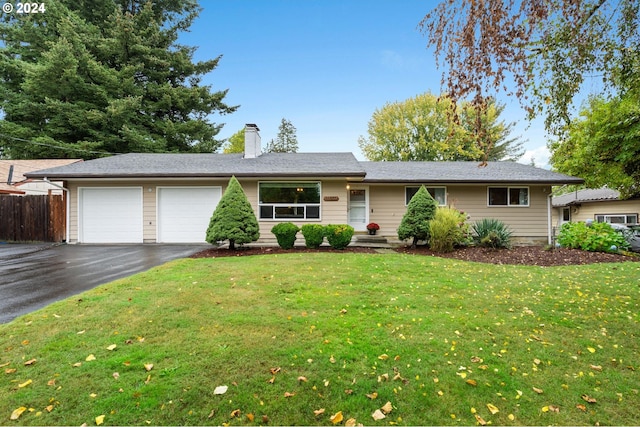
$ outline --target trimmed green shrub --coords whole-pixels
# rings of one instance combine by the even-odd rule
[[[260,236],[259,225],[255,214],[241,186],[235,177],[236,176],[232,176],[227,187],[211,217],[209,225],[207,229],[205,238],[207,242],[212,244],[229,239],[229,249],[234,251],[236,243],[241,244],[248,243],[258,240]]]
[[[456,246],[464,245],[468,239],[469,227],[465,222],[466,218],[464,214],[454,208],[448,207],[438,207],[434,217],[429,223],[429,230],[430,234],[429,243],[431,249],[437,252],[452,252]]]
[[[474,242],[477,246],[496,249],[503,248],[510,248],[512,232],[507,225],[497,219],[489,218],[485,218],[473,224],[472,229],[474,234],[473,238]]]
[[[435,215],[438,204],[429,193],[424,186],[421,186],[417,193],[413,196],[409,203],[405,214],[402,219],[397,231],[399,240],[405,240],[413,237],[412,246],[414,248],[419,240],[429,241],[429,222]]]
[[[583,222],[570,222],[562,225],[558,234],[557,241],[561,246],[574,249],[579,249],[587,251],[602,252],[615,252],[619,249],[625,250],[629,248],[629,244],[621,233],[619,233],[607,223],[592,223],[589,225]]]
[[[318,224],[304,224],[301,228],[301,232],[305,239],[305,246],[308,248],[317,249],[323,242],[325,235],[325,226]]]
[[[330,224],[325,227],[325,233],[328,242],[332,248],[337,249],[343,249],[349,245],[354,233],[354,229],[351,225],[343,224],[336,225]]]
[[[283,223],[279,223],[272,227],[271,231],[276,237],[279,246],[284,249],[292,249],[294,246],[297,234],[300,229],[298,226],[290,222],[285,222]]]

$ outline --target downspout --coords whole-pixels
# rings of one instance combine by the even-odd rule
[[[70,190],[53,182],[49,181],[47,177],[44,177],[42,181],[50,185],[63,190],[66,194],[66,207],[65,220],[66,224],[65,225],[65,240],[68,245],[70,241]]]

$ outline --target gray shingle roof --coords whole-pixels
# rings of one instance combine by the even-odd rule
[[[606,188],[592,189],[584,189],[575,191],[561,195],[552,197],[552,206],[565,206],[587,202],[594,202],[618,200],[620,199],[620,193],[616,190],[612,189]]]
[[[437,162],[360,162],[366,172],[365,182],[387,182],[391,181],[425,183],[437,182],[444,183],[529,183],[552,184],[583,183],[582,179],[573,177],[539,168],[514,162],[488,162],[486,166],[481,167],[479,162]]]
[[[238,177],[301,176],[322,176],[363,177],[365,172],[352,153],[267,153],[255,158],[245,159],[242,154],[179,154],[131,153],[87,161],[65,166],[38,171],[28,174],[34,178],[111,178],[134,177],[229,177],[233,175]]]
[[[201,177],[278,177],[347,177],[366,182],[431,183],[534,183],[555,185],[560,184],[580,184],[584,180],[546,170],[513,162],[490,162],[484,167],[479,167],[479,162],[360,162],[350,153],[266,153],[255,158],[245,159],[242,154],[215,154],[131,153],[98,159],[32,172],[27,175],[32,178],[68,179],[97,178]]]

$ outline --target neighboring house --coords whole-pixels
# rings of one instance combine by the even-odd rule
[[[39,180],[33,180],[26,177],[25,174],[39,170],[63,166],[82,161],[81,159],[40,159],[36,160],[0,160],[0,194],[27,195],[47,195],[51,189],[53,194],[62,194],[63,190],[61,188],[64,182],[58,181],[53,182],[55,185]]]
[[[247,125],[245,132],[245,154],[125,154],[29,173],[28,177],[64,180],[70,191],[69,243],[94,243],[203,242],[210,218],[232,174],[237,176],[260,222],[261,241],[274,239],[270,231],[275,223],[289,221],[297,223],[350,224],[359,232],[364,232],[368,221],[380,224],[380,235],[397,240],[397,228],[406,210],[407,203],[421,185],[425,185],[439,203],[463,210],[473,221],[486,217],[499,218],[512,228],[517,239],[526,242],[545,242],[551,240],[551,186],[583,183],[581,179],[513,162],[490,162],[483,168],[476,162],[360,162],[350,153],[261,153],[259,130],[256,125]]]
[[[638,225],[640,210],[640,198],[621,200],[619,191],[604,187],[599,189],[583,189],[553,197],[552,202],[554,210],[554,225],[559,226],[566,222],[575,222],[591,220],[599,222],[604,222],[628,225]]]

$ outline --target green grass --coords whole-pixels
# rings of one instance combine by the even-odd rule
[[[104,425],[261,425],[332,425],[331,416],[341,411],[345,422],[351,418],[366,425],[475,425],[479,418],[494,425],[634,425],[640,420],[640,339],[640,262],[551,268],[489,265],[399,254],[316,253],[175,261],[55,304],[0,327],[0,425],[96,425],[96,417],[104,415]],[[383,420],[375,421],[371,415],[390,401],[393,409]],[[27,408],[17,420],[9,420],[13,410]],[[226,394],[214,394],[215,387],[228,385]],[[488,405],[500,410],[493,415]],[[154,364],[149,372],[143,365]]]

